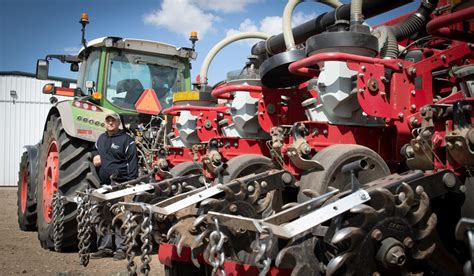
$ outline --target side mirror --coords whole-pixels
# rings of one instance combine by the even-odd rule
[[[49,61],[45,59],[40,59],[37,61],[36,72],[36,78],[40,80],[44,80],[48,79]]]
[[[74,72],[78,72],[79,70],[79,64],[75,63],[71,63],[70,67],[70,71]]]

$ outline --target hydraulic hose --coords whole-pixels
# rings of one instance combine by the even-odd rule
[[[242,32],[244,33],[239,33],[225,38],[216,44],[209,52],[205,58],[202,66],[200,72],[200,83],[204,85],[207,84],[207,77],[210,64],[219,51],[223,49],[226,46],[231,43],[239,40],[252,38],[255,39],[269,39],[270,35],[260,32]]]
[[[374,30],[373,34],[378,38],[379,44],[379,52],[381,57],[384,58],[397,58],[399,53],[398,42],[393,31],[390,27],[386,26],[382,26]]]
[[[418,32],[424,28],[429,20],[431,14],[438,4],[438,0],[422,0],[419,8],[414,13],[409,16],[403,21],[398,24],[391,27],[393,30],[394,34],[398,41],[403,40],[408,38],[412,35]]]
[[[300,44],[310,37],[325,31],[327,27],[332,25],[335,23],[335,19],[348,20],[350,19],[350,9],[351,5],[341,5],[339,8],[329,12],[324,13],[313,19],[293,28],[292,33],[294,37],[295,44]],[[362,11],[366,19],[373,17],[402,6],[409,3],[413,2],[413,0],[400,0],[387,2],[378,0],[363,0],[363,4]],[[282,52],[286,50],[286,44],[282,33],[255,44],[252,48],[252,54],[257,56],[272,55]]]
[[[380,56],[383,58],[394,58],[398,57],[398,41],[406,39],[423,29],[426,25],[430,18],[430,14],[432,13],[438,2],[438,0],[423,0],[417,11],[409,16],[403,21],[393,26],[382,26],[376,29],[374,32],[379,34],[379,42]]]
[[[282,21],[283,26],[282,26],[285,45],[287,50],[292,50],[296,49],[296,44],[294,39],[292,26],[291,22],[292,16],[294,9],[299,3],[303,2],[303,0],[289,0],[287,4],[284,9]],[[330,6],[336,8],[343,5],[339,1],[329,0],[321,0],[317,1]]]

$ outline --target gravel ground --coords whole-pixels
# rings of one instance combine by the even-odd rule
[[[95,259],[90,261],[88,267],[82,267],[79,263],[79,258],[77,252],[63,253],[59,253],[42,249],[38,241],[36,232],[24,232],[19,229],[17,221],[17,204],[16,187],[1,187],[0,193],[0,275],[60,275],[64,276],[69,275],[127,275],[126,265],[126,261],[114,261],[110,258],[104,259]],[[156,255],[152,255],[151,270],[151,275],[164,275],[164,268],[159,262]]]

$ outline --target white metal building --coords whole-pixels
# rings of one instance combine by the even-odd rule
[[[33,74],[20,72],[0,72],[0,128],[2,132],[0,135],[0,186],[16,186],[18,181],[19,162],[25,145],[34,145],[41,139],[46,117],[51,106],[50,99],[51,96],[42,93],[43,86],[47,83],[55,83],[56,86],[60,86],[62,81],[72,81],[74,80],[53,77],[49,80],[37,80]],[[56,97],[61,101],[65,97]]]

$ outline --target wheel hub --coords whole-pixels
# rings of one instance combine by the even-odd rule
[[[42,188],[43,190],[43,216],[46,222],[50,223],[52,218],[53,204],[53,196],[57,189],[59,174],[59,162],[58,147],[56,141],[52,141],[49,147],[44,169],[44,175]]]
[[[28,168],[25,168],[22,173],[21,180],[21,199],[20,197],[21,209],[22,213],[24,214],[26,210],[27,201],[28,183],[28,174],[27,172]]]

